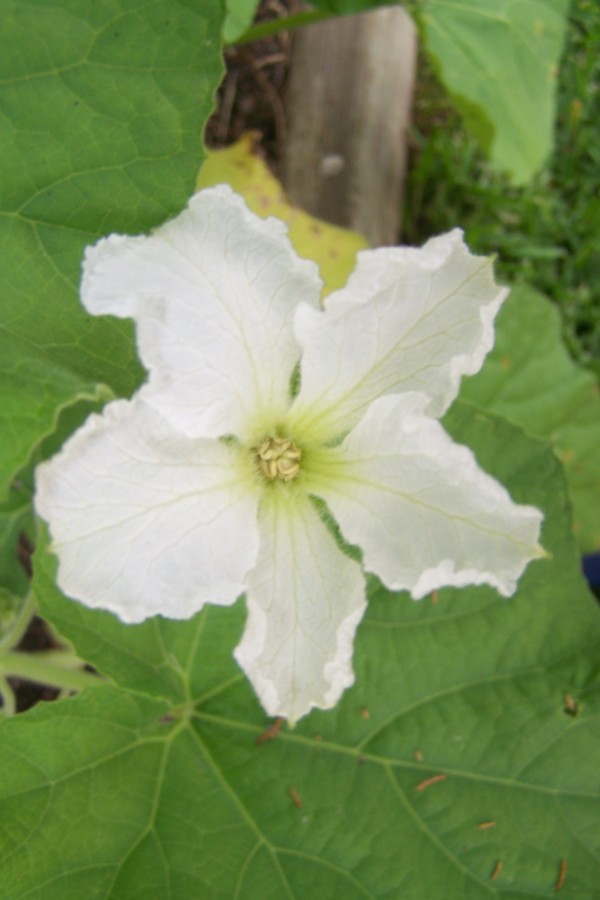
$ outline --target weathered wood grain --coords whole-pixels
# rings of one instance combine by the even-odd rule
[[[295,34],[286,104],[288,129],[281,174],[285,188],[292,201],[309,212],[335,224],[351,227],[364,234],[372,245],[395,244],[399,237],[403,183],[407,156],[407,130],[410,120],[417,54],[416,28],[408,15],[401,7],[388,7],[360,15],[338,18],[301,29]]]

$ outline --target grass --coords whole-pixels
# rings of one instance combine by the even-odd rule
[[[559,81],[555,150],[544,168],[529,186],[518,189],[492,170],[463,126],[430,68],[423,61],[412,136],[415,153],[407,187],[403,239],[410,243],[420,243],[428,237],[460,224],[465,230],[470,247],[480,253],[498,253],[497,274],[508,283],[525,280],[556,302],[562,313],[565,340],[576,360],[600,375],[600,8],[595,0],[574,0]]]

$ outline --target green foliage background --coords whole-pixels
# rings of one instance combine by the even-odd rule
[[[112,231],[137,232],[147,230],[181,208],[192,191],[200,157],[201,128],[212,108],[214,92],[223,71],[220,53],[221,6],[219,0],[204,2],[201,13],[186,3],[113,0],[97,4],[68,0],[58,3],[36,0],[26,4],[8,1],[3,6],[3,47],[0,59],[0,167],[11,177],[3,179],[0,227],[0,288],[3,297],[0,318],[0,353],[5,401],[19,404],[19,415],[26,427],[16,427],[0,453],[4,482],[26,462],[35,443],[53,427],[57,411],[71,398],[94,392],[96,383],[104,383],[118,394],[129,394],[142,378],[129,324],[87,316],[78,301],[78,287],[83,249],[98,236]]]
[[[567,392],[579,398],[588,384],[559,351],[556,330],[534,297],[526,297],[502,327],[500,344],[485,373],[465,386],[465,395],[488,408],[461,401],[444,422],[455,438],[474,448],[482,466],[507,486],[515,500],[544,509],[543,543],[550,558],[532,563],[508,602],[486,588],[442,591],[418,604],[368,579],[369,610],[357,640],[356,683],[333,712],[311,714],[296,727],[263,740],[268,721],[230,654],[243,626],[244,608],[209,609],[188,623],[155,619],[134,627],[63,597],[54,582],[55,561],[40,533],[32,587],[40,612],[101,675],[95,687],[2,721],[0,750],[0,896],[9,900],[176,898],[404,898],[408,900],[554,897],[562,875],[561,899],[594,900],[600,878],[598,739],[600,735],[600,696],[597,660],[600,619],[579,571],[579,553],[571,529],[569,489],[548,438],[559,445],[543,392],[536,393],[529,352],[514,345],[524,321],[542,323]],[[4,4],[0,75],[0,164],[12,176],[3,182],[1,200],[0,412],[3,418],[0,473],[7,498],[0,512],[3,603],[29,589],[14,552],[17,535],[31,529],[31,467],[36,460],[52,453],[90,408],[110,396],[131,394],[142,377],[128,324],[85,315],[76,296],[83,248],[108,231],[144,232],[182,208],[192,190],[202,156],[200,136],[222,74],[221,41],[227,12],[219,0],[107,0],[99,5],[77,0],[9,0]],[[588,424],[579,407],[566,436],[585,458]],[[501,363],[511,353],[510,377]],[[530,392],[530,407],[517,402]]]
[[[41,543],[34,586],[43,611],[93,664],[114,682],[6,722],[0,754],[2,796],[5,892],[9,898],[85,896],[130,898],[155,894],[193,900],[198,897],[357,897],[465,898],[553,896],[563,859],[569,866],[563,897],[593,900],[598,874],[596,817],[600,787],[595,759],[600,721],[600,694],[593,654],[600,632],[597,611],[581,577],[570,529],[567,497],[558,462],[544,444],[468,405],[457,405],[445,423],[455,438],[474,447],[482,465],[506,484],[517,501],[535,503],[547,513],[543,541],[552,559],[531,564],[510,602],[483,588],[441,591],[438,597],[414,604],[406,594],[390,594],[372,579],[369,610],[357,640],[356,683],[332,713],[312,713],[293,730],[258,744],[267,724],[251,689],[230,657],[243,621],[243,609],[209,609],[189,623],[155,620],[127,627],[109,615],[86,609],[61,596],[53,582],[54,562]]]
[[[553,300],[561,311],[565,339],[574,358],[600,375],[600,245],[597,236],[600,213],[600,144],[598,124],[600,118],[600,8],[595,0],[573,0],[570,6],[566,40],[557,80],[558,98],[553,152],[529,184],[518,189],[492,168],[454,110],[445,91],[422,55],[412,135],[414,150],[405,206],[404,235],[409,242],[419,243],[433,233],[442,232],[460,221],[470,246],[482,253],[498,253],[498,273],[509,282],[526,281]]]

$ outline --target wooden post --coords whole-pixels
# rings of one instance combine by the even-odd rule
[[[401,7],[387,7],[359,15],[342,17],[300,29],[295,34],[286,104],[288,131],[282,164],[282,181],[291,200],[309,212],[335,224],[350,227],[362,233],[374,246],[397,243],[400,231],[402,191],[407,155],[406,136],[410,118],[415,76],[417,50],[416,29],[408,14]]]

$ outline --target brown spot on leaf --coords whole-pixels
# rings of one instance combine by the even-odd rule
[[[564,884],[566,876],[567,868],[567,860],[563,859],[560,863],[558,875],[557,880],[555,884],[555,891],[557,892],[561,890]]]
[[[503,867],[503,863],[499,861],[495,864],[495,866],[490,876],[491,880],[496,880],[500,874],[501,871]]]
[[[296,807],[296,808],[301,809],[303,808],[303,803],[297,791],[294,787],[290,787],[289,791],[292,801]]]
[[[285,717],[278,717],[272,725],[267,728],[260,736],[256,738],[256,744],[260,745],[277,737],[277,735],[285,721]]]
[[[416,791],[422,791],[431,786],[437,783],[444,781],[448,776],[445,774],[439,774],[419,783],[416,787]]]

